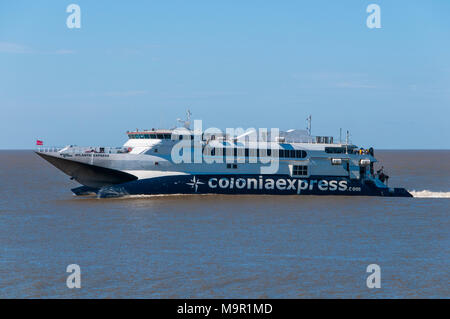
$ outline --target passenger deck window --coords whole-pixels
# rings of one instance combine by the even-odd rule
[[[304,165],[294,165],[293,168],[293,175],[296,176],[307,176],[308,174],[308,166]]]
[[[337,154],[341,153],[345,153],[345,148],[339,147],[325,147],[325,152],[328,153]]]
[[[294,157],[299,158],[305,158],[307,154],[305,151],[301,150],[296,150],[295,153],[296,151],[296,156]]]

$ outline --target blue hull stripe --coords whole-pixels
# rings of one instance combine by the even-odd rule
[[[101,188],[98,192],[99,197],[114,197],[126,195],[155,194],[254,194],[287,195],[340,195],[379,196],[413,197],[404,188],[397,188],[379,187],[370,181],[351,180],[345,177],[315,176],[307,178],[294,178],[287,175],[218,175],[191,175],[169,176],[138,180]]]

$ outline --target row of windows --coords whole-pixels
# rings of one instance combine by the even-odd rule
[[[168,133],[158,133],[154,134],[128,134],[129,139],[172,139],[172,134]],[[174,139],[182,140],[183,139],[183,135],[177,135],[179,136],[174,136]],[[184,139],[189,139],[193,140],[194,139],[194,135],[189,135]]]
[[[308,174],[308,166],[300,165],[294,165],[293,168],[293,175],[296,176],[307,176]]]
[[[341,147],[325,147],[325,152],[327,153],[338,154],[345,153],[345,148]]]
[[[128,135],[130,139],[171,139],[171,134],[162,134],[157,133],[159,134],[130,134]]]
[[[282,149],[278,150],[266,149],[231,148],[227,149],[222,149],[222,156],[230,155],[229,156],[259,157],[272,156],[277,156],[281,158],[304,158],[308,155],[305,151],[301,150],[286,150]],[[220,151],[216,151],[216,148],[206,148],[204,153],[205,155],[218,156],[220,155]]]

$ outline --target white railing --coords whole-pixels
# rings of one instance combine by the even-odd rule
[[[35,149],[37,150],[36,151],[44,153],[51,152],[58,152],[64,148],[58,147],[39,147]]]
[[[89,153],[110,154],[123,154],[128,153],[132,150],[130,148],[122,147],[100,147],[98,146],[92,147],[67,146],[65,147],[38,147],[36,150],[39,152],[47,153],[48,152],[57,152],[69,154]]]

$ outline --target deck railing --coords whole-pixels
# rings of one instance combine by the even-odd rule
[[[91,153],[96,154],[94,153],[107,154],[121,154],[128,153],[131,149],[124,147],[88,147],[70,146],[65,147],[37,147],[36,151],[44,153],[53,152],[57,152],[69,154],[87,153]]]

